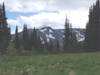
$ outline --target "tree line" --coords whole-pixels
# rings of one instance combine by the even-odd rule
[[[2,6],[0,3],[0,50],[1,54],[4,54],[8,45],[9,41],[11,40],[10,27],[8,26],[6,14],[5,10],[5,6],[3,2]]]
[[[59,42],[57,39],[55,44],[54,45],[52,41],[51,40],[49,44],[45,39],[43,45],[40,38],[40,35],[36,33],[36,29],[34,28],[30,34],[30,36],[28,32],[27,25],[25,24],[24,23],[23,30],[22,33],[23,31],[22,37],[19,37],[18,32],[18,26],[16,26],[15,35],[15,40],[14,38],[13,43],[15,43],[15,48],[18,50],[19,54],[23,52],[24,54],[25,53],[31,52],[32,51],[37,54],[46,54],[50,53],[48,54],[56,53],[60,53],[60,47]],[[24,52],[22,51],[26,51]]]
[[[100,51],[100,1],[98,0],[96,2],[96,3],[91,6],[89,10],[89,20],[87,24],[86,25],[85,39],[84,44],[84,51],[87,52],[96,52]]]
[[[89,20],[87,24],[86,23],[85,39],[83,42],[78,42],[76,38],[76,34],[72,31],[72,26],[69,22],[69,18],[68,20],[66,16],[66,18],[64,27],[65,29],[64,33],[65,37],[63,39],[63,44],[62,51],[59,44],[59,40],[57,38],[56,43],[53,43],[52,40],[48,43],[44,38],[44,43],[42,43],[40,38],[39,34],[37,34],[35,27],[32,32],[31,33],[30,35],[28,32],[27,26],[25,23],[23,26],[22,37],[19,37],[18,32],[18,26],[16,26],[15,35],[15,37],[13,41],[11,37],[11,33],[10,29],[11,30],[10,26],[8,26],[6,14],[4,2],[1,6],[0,4],[0,51],[1,55],[6,54],[8,50],[9,52],[10,50],[10,54],[12,49],[16,50],[17,54],[21,55],[38,54],[48,54],[65,53],[71,53],[88,52],[95,52],[100,51],[100,45],[99,47],[100,43],[100,1],[98,0],[97,0],[95,4],[92,4],[94,5],[90,7],[89,12]]]
[[[65,26],[65,32],[64,45],[64,49],[63,47],[64,52],[68,53],[71,52],[71,53],[74,52],[80,52],[81,49],[81,52],[99,52],[100,50],[100,1],[98,0],[97,0],[95,4],[91,5],[91,7],[89,9],[89,17],[88,15],[89,19],[89,20],[86,25],[86,31],[84,32],[85,34],[85,40],[82,42],[78,42],[77,44],[76,37],[73,35],[75,35],[74,32],[72,37],[71,24],[70,26],[69,21],[70,20],[66,19]]]

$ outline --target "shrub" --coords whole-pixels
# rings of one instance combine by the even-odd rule
[[[13,41],[10,41],[8,46],[6,50],[4,55],[3,56],[3,61],[4,61],[17,60],[18,59],[17,54],[17,50],[14,45],[15,44],[11,42]]]

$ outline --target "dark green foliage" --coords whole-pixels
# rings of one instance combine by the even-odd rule
[[[36,30],[34,27],[32,35],[32,39],[31,42],[32,40],[32,45],[33,45],[37,53],[38,51],[39,53],[38,46],[38,42]]]
[[[89,11],[89,21],[86,26],[85,39],[85,52],[95,52],[100,51],[100,1],[98,0],[97,0],[95,5],[91,6],[91,7]]]
[[[69,39],[70,34],[69,23],[68,19],[66,17],[65,27],[64,36],[65,34],[64,41],[64,52],[67,53],[68,51]]]
[[[72,32],[72,25],[68,23],[70,22],[66,19],[65,25],[65,29],[64,36],[65,34],[64,40],[64,44],[62,52],[66,53],[70,53],[77,52],[77,43],[76,34]]]
[[[16,60],[17,52],[16,47],[15,49],[14,43],[11,42],[13,41],[10,41],[6,51],[5,52],[5,56],[4,54],[5,61],[14,60]]]
[[[53,52],[51,53],[56,54],[60,52],[57,50],[57,45],[55,44],[53,44]]]
[[[43,47],[43,53],[45,54],[49,53],[49,44],[46,40],[46,38],[44,38],[44,44],[42,45]]]
[[[15,37],[15,47],[18,51],[19,50],[19,46],[20,46],[18,33],[18,27],[16,25]]]
[[[48,42],[45,42],[47,52],[48,51],[50,50],[50,46]]]
[[[31,51],[33,46],[34,46],[36,54],[37,53],[41,53],[43,49],[41,43],[40,36],[38,35],[37,37],[36,29],[34,28],[32,33],[30,34],[30,38],[29,43],[30,41],[29,46],[30,44],[29,48]],[[41,48],[42,48],[42,49],[41,50]]]
[[[72,53],[76,53],[79,52],[78,48],[77,47],[77,43],[76,34],[74,33],[73,32],[72,41],[71,47],[72,45],[71,50]]]
[[[0,49],[1,49],[3,41],[2,40],[2,8],[0,3]],[[1,51],[0,50],[0,52],[1,52]]]
[[[32,50],[33,42],[33,35],[34,34],[30,33],[29,42],[29,50]]]
[[[23,42],[23,46],[25,50],[29,50],[29,37],[27,27],[28,26],[24,24],[23,33],[22,40]]]
[[[46,44],[44,44],[43,53],[43,54],[47,54],[47,51]]]
[[[57,41],[56,48],[57,46],[56,50],[57,48],[57,53],[60,53],[60,49],[59,40],[57,38]]]
[[[81,52],[82,53],[84,49],[84,42],[78,42],[77,45],[78,52]]]
[[[8,42],[11,40],[10,27],[8,27],[6,15],[4,2],[2,6],[0,4],[0,44],[1,48],[0,46],[1,52],[3,55],[4,53],[5,52],[8,45]]]
[[[34,27],[33,34],[33,44],[37,52],[38,52],[38,42],[36,30]]]
[[[53,52],[53,48],[54,50],[53,44],[54,43],[50,40],[49,52],[51,55]]]
[[[41,49],[41,42],[40,35],[38,35],[37,39],[38,43],[37,47],[38,45],[37,49],[38,47],[38,52],[41,53],[42,52]]]

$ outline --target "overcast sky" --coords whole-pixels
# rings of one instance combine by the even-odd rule
[[[86,24],[88,20],[88,16],[89,8],[94,2],[95,4],[96,0],[0,0],[0,3],[5,2],[6,10],[6,15],[8,19],[8,23],[10,24],[11,28],[11,33],[15,33],[15,26],[18,25],[19,31],[19,32],[22,31],[23,27],[23,24],[26,23],[28,27],[28,28],[39,27],[43,25],[47,25],[52,27],[53,28],[64,28],[64,27],[66,16],[67,13],[67,18],[68,18],[74,29],[75,28],[85,28]]]

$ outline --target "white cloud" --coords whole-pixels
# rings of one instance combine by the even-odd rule
[[[21,26],[22,25],[20,19],[20,18],[15,19],[17,20],[10,19],[6,20],[8,21],[8,24],[10,24],[14,26],[19,25],[17,26]]]
[[[27,17],[25,16],[21,16],[15,20],[11,19],[9,20],[8,18],[8,21],[10,24],[15,26],[16,25],[23,25],[25,23],[30,26],[32,27],[36,26],[34,27],[38,27],[42,25],[47,25],[52,26],[50,25],[55,25],[59,26],[60,25],[64,25],[65,18],[65,14],[59,13],[50,13],[42,12],[42,13],[35,15]]]
[[[7,9],[7,11],[16,12],[32,12],[47,11],[55,11],[70,10],[83,8],[88,9],[91,5],[92,4],[96,1],[94,0],[0,0],[0,4],[1,2],[5,2]]]
[[[25,23],[32,27],[38,27],[42,25],[48,25],[52,27],[59,28],[63,28],[63,27],[65,23],[66,13],[68,17],[70,22],[72,23],[73,27],[81,28],[85,28],[86,23],[88,20],[88,10],[90,6],[94,3],[95,3],[95,0],[0,0],[0,4],[1,2],[5,2],[6,7],[7,11],[14,12],[24,12],[22,13],[34,12],[38,13],[38,12],[40,13],[36,15],[32,15],[28,17],[24,16],[17,17],[16,20],[10,19],[8,19],[8,21],[10,24],[15,26],[16,25],[23,25]],[[43,11],[57,11],[60,13],[54,13],[40,12]],[[56,26],[53,26],[54,25]]]
[[[86,15],[89,13],[81,9],[78,11],[60,11],[59,13],[52,13],[48,12],[50,13],[42,12],[36,15],[28,16],[30,17],[22,16],[21,16],[15,20],[10,20],[12,19],[9,20],[8,18],[8,21],[10,24],[15,26],[16,25],[23,25],[25,23],[29,26],[33,27],[31,28],[36,27],[36,28],[43,25],[48,25],[55,28],[63,28],[65,23],[66,16],[66,12],[67,12],[68,17],[67,15],[68,19],[69,17],[70,24],[71,22],[74,28],[76,27],[79,28],[85,28],[86,23],[88,19],[89,18],[85,18],[89,16]]]

